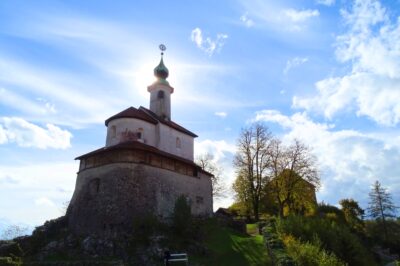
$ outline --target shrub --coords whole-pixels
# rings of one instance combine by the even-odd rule
[[[374,260],[363,245],[358,237],[350,231],[350,229],[344,224],[340,224],[327,218],[294,216],[290,216],[285,219],[281,219],[277,220],[276,225],[277,231],[281,238],[287,235],[291,235],[295,238],[303,242],[307,242],[311,245],[316,245],[320,248],[333,253],[339,258],[350,265],[374,265]],[[312,252],[312,247],[304,246],[309,248]]]
[[[192,221],[191,208],[185,196],[181,195],[182,196],[178,197],[175,203],[173,215],[173,228],[176,234],[183,236],[185,236],[190,232],[191,224],[192,226]]]
[[[318,245],[307,242],[308,243],[303,243],[295,239],[291,236],[287,236],[284,241],[287,248],[287,252],[298,266],[343,266],[347,265],[335,256],[335,255],[324,250],[320,247]]]
[[[150,237],[156,233],[161,227],[161,223],[158,220],[153,214],[149,213],[145,213],[141,216],[136,218],[133,222],[133,239],[142,243],[146,244],[150,241]]]

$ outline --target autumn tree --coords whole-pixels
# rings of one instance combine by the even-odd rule
[[[364,214],[364,210],[359,206],[358,202],[353,199],[343,199],[339,201],[339,202],[341,206],[341,209],[344,214],[345,219],[348,225],[352,228],[357,231],[361,231],[362,230],[364,226],[363,221]]]
[[[271,180],[268,184],[269,188],[268,189],[273,195],[279,207],[279,215],[283,217],[285,207],[294,209],[294,205],[296,204],[296,196],[297,198],[304,192],[306,194],[313,190],[313,193],[319,187],[320,181],[315,158],[312,154],[310,149],[296,138],[290,146],[285,146],[278,140],[273,141],[270,150],[270,169]]]
[[[317,203],[315,195],[315,187],[303,179],[296,173],[288,169],[284,169],[277,177],[272,179],[266,186],[266,192],[268,199],[277,205],[280,215],[286,215],[290,213],[301,214],[314,214],[317,208]]]
[[[204,170],[212,174],[211,180],[212,182],[212,193],[214,198],[220,198],[225,197],[226,191],[226,186],[222,180],[222,168],[215,162],[213,154],[207,153],[206,154],[202,154],[197,156],[195,160],[196,163]]]
[[[255,123],[246,128],[242,129],[240,136],[237,142],[237,150],[234,161],[234,165],[238,174],[237,178],[239,185],[233,187],[233,188],[237,194],[245,193],[250,203],[255,220],[259,221],[259,214],[260,202],[264,189],[264,187],[268,180],[268,168],[270,161],[270,153],[269,151],[272,139],[272,136],[267,127],[259,123]]]
[[[376,181],[373,186],[371,192],[370,190],[369,196],[370,200],[368,210],[370,217],[374,218],[378,221],[382,222],[384,230],[385,238],[388,239],[387,225],[386,221],[389,217],[394,219],[397,207],[393,203],[391,195],[388,193],[386,188],[382,187],[379,181]]]

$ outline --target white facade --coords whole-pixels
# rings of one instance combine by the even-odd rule
[[[171,94],[172,94],[174,90],[171,86],[157,82],[152,85],[148,87],[148,92],[150,92],[150,110],[156,114],[160,117],[167,120],[171,120]]]
[[[135,140],[157,148],[160,150],[173,154],[186,159],[193,161],[194,157],[194,138],[191,136],[181,132],[167,125],[161,123],[155,124],[136,118],[117,118],[112,120],[108,124],[106,142],[106,147],[111,146],[128,141],[133,141]]]

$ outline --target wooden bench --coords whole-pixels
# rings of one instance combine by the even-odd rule
[[[165,258],[164,261],[164,265],[167,265],[167,262],[174,262],[185,261],[187,266],[188,264],[188,257],[187,253],[179,253],[175,254],[170,254],[170,258],[169,259]]]

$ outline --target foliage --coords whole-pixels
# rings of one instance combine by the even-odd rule
[[[268,183],[266,187],[268,197],[265,201],[273,202],[278,205],[276,209],[280,210],[280,204],[283,204],[283,215],[286,216],[290,214],[294,214],[311,215],[315,213],[317,204],[315,194],[315,186],[309,183],[292,170],[288,169],[284,169],[279,175]]]
[[[284,248],[284,244],[282,240],[281,240],[276,232],[275,225],[275,221],[273,218],[267,220],[265,225],[263,229],[264,242],[267,249],[273,265],[280,266],[291,266],[296,265],[292,259],[286,252]]]
[[[350,227],[351,228],[357,232],[362,232],[364,227],[363,218],[364,214],[364,210],[358,205],[358,202],[352,199],[343,199],[341,200],[340,201],[341,209],[344,214],[345,219],[347,223]]]
[[[345,266],[346,264],[339,259],[333,254],[326,251],[319,246],[318,243],[316,244],[308,242],[304,243],[296,239],[291,236],[285,236],[284,241],[287,252],[296,263],[296,265],[301,266]]]
[[[344,215],[343,211],[338,208],[337,207],[332,205],[326,204],[323,202],[322,202],[318,205],[317,210],[317,214],[318,212],[319,216],[325,217],[329,219],[333,220],[339,223],[346,223],[345,215]]]
[[[9,257],[0,257],[0,265],[3,266],[17,266],[22,265],[22,263],[21,259]]]
[[[365,232],[368,239],[372,245],[380,245],[391,250],[392,253],[400,254],[400,221],[391,219],[386,221],[387,230],[391,233],[386,237],[382,233],[383,229],[383,225],[380,221],[371,220],[365,221]]]
[[[385,237],[388,238],[388,229],[386,223],[387,218],[395,218],[396,207],[393,202],[391,196],[386,189],[382,187],[379,181],[376,181],[372,189],[369,194],[370,200],[368,210],[370,217],[374,218],[382,222],[384,231]]]
[[[236,209],[241,216],[245,216],[249,218],[250,218],[250,216],[254,214],[253,212],[251,196],[251,189],[245,176],[244,173],[239,173],[237,177],[232,185],[233,190],[236,192],[236,201],[232,207],[232,208]]]
[[[242,202],[251,205],[252,211],[256,221],[258,221],[259,217],[260,200],[261,200],[268,177],[269,155],[269,148],[272,140],[272,136],[267,127],[261,124],[256,123],[246,128],[242,129],[240,136],[237,142],[237,152],[235,156],[234,163],[238,176],[238,182],[235,182],[233,188]]]
[[[191,207],[186,198],[184,195],[180,195],[182,196],[178,197],[175,203],[173,214],[173,228],[174,232],[178,235],[184,236],[188,234],[190,231],[192,223]]]
[[[215,162],[213,154],[207,153],[203,154],[196,157],[195,162],[204,170],[212,174],[213,175],[211,179],[212,181],[212,193],[214,198],[221,198],[225,197],[226,193],[226,186],[222,180],[222,173],[223,171],[221,167]]]
[[[276,223],[277,232],[282,237],[290,235],[302,241],[311,243],[329,252],[334,253],[337,257],[350,265],[373,265],[373,259],[370,255],[357,236],[350,231],[346,224],[338,223],[325,217],[313,217],[289,216],[284,219],[278,219]]]
[[[139,242],[144,244],[148,244],[150,241],[150,237],[154,235],[157,231],[162,228],[162,225],[158,220],[156,216],[150,213],[145,213],[133,220],[133,238],[134,242]]]
[[[275,140],[271,142],[270,153],[270,159],[269,168],[272,180],[268,185],[270,185],[269,189],[276,201],[279,207],[279,215],[284,217],[284,209],[294,210],[298,209],[302,210],[304,206],[302,206],[300,197],[310,192],[304,191],[313,187],[311,193],[315,191],[319,186],[320,179],[316,165],[316,159],[311,153],[310,149],[298,140],[294,140],[290,146],[283,146],[279,140]]]

